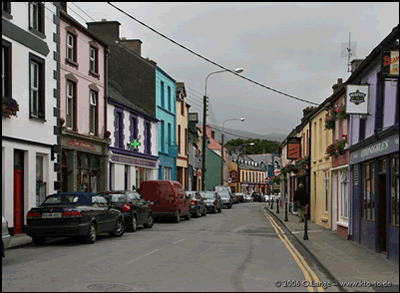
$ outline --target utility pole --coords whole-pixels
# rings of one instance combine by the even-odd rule
[[[222,130],[222,138],[221,155],[221,185],[224,185],[224,135]]]
[[[204,191],[205,191],[205,182],[206,164],[206,147],[207,143],[206,128],[207,109],[207,105],[208,99],[206,95],[205,95],[203,99],[203,132],[202,151],[202,165],[201,184],[201,190]]]

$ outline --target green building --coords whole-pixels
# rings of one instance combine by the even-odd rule
[[[205,185],[205,189],[206,191],[210,190],[214,190],[214,186],[219,185],[221,185],[221,156],[220,156],[212,150],[207,147],[206,158],[206,166]]]

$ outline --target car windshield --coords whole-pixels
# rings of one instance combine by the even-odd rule
[[[222,198],[230,198],[230,196],[228,192],[226,191],[220,191],[219,194],[221,197]]]
[[[100,194],[102,195],[108,200],[106,201],[110,201],[111,198],[111,202],[115,203],[119,201],[119,202],[126,201],[126,198],[125,194],[120,193],[117,193],[113,194]]]
[[[45,201],[41,204],[44,205],[51,205],[55,204],[60,205],[76,205],[83,204],[86,200],[86,199],[83,195],[69,194],[71,195],[61,194],[59,195],[54,195],[47,197]]]
[[[209,192],[205,192],[202,196],[207,199],[214,199],[215,197],[215,196],[214,192],[210,192],[209,194]]]

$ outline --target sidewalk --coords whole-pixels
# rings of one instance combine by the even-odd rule
[[[383,282],[388,281],[392,283],[392,287],[356,287],[352,288],[348,287],[342,287],[343,290],[349,292],[399,292],[399,267],[388,260],[384,254],[376,253],[366,248],[351,240],[347,240],[335,232],[326,229],[310,221],[307,222],[308,226],[308,240],[303,240],[304,230],[304,223],[299,223],[297,215],[293,215],[288,212],[288,221],[284,222],[285,210],[280,208],[279,214],[276,214],[276,204],[274,204],[272,211],[268,204],[265,209],[281,222],[314,257],[331,276],[335,282],[354,282],[358,281],[371,282]]]
[[[8,249],[11,249],[20,247],[25,246],[31,244],[33,244],[32,239],[32,238],[28,236],[24,233],[19,233],[21,234],[15,234],[12,236],[11,237],[10,243]]]

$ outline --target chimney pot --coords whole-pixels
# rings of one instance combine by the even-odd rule
[[[106,22],[108,20],[106,19],[102,19],[102,22]]]

